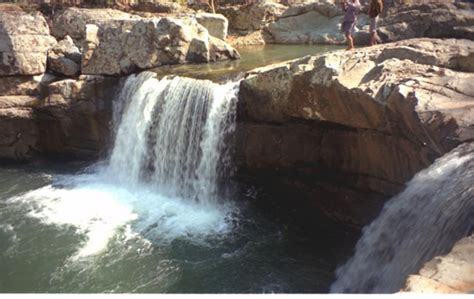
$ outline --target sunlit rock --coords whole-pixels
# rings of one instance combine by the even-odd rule
[[[38,12],[30,14],[20,11],[0,11],[0,76],[23,75],[36,75],[44,73],[46,68],[46,64],[47,52],[56,42],[53,36],[50,35],[48,26],[43,16]]]

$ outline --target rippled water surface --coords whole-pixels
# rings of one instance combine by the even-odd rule
[[[290,211],[277,211],[270,214],[255,205],[255,192],[251,187],[242,191],[252,195],[227,199],[220,207],[207,210],[182,200],[164,197],[149,191],[145,187],[132,190],[115,185],[98,175],[95,166],[86,171],[74,165],[36,165],[0,168],[0,273],[0,292],[145,292],[208,293],[223,292],[227,293],[298,292],[327,292],[334,276],[336,265],[349,256],[357,234],[322,218],[314,229],[303,229],[301,225],[278,219],[278,215],[288,214]]]
[[[228,179],[231,166],[227,139],[234,132],[238,81],[221,85],[208,81],[177,77],[156,78],[154,73],[144,72],[128,77],[115,103],[114,130],[116,134],[110,157],[103,162],[86,167],[69,164],[31,164],[23,167],[0,167],[0,292],[101,292],[206,293],[327,292],[334,277],[335,266],[349,256],[358,234],[315,214],[305,218],[298,215],[306,209],[286,206],[279,208],[276,200],[255,186],[247,185],[236,188]],[[282,47],[271,47],[262,52],[248,53],[239,65],[231,70],[241,70],[259,63],[269,63],[290,58],[284,55],[301,56],[299,52],[285,52]],[[295,202],[295,198],[284,198],[283,203]]]

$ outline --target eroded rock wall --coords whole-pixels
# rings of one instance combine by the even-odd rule
[[[292,188],[307,190],[308,201],[336,217],[359,224],[365,224],[375,216],[385,200],[400,191],[412,176],[458,144],[472,139],[474,132],[474,91],[471,83],[474,78],[472,63],[474,48],[474,42],[466,40],[446,40],[416,39],[364,49],[350,53],[342,51],[307,57],[249,72],[241,84],[239,104],[239,129],[237,158],[240,169],[268,179],[272,183],[282,182]]]
[[[116,96],[115,92],[120,86],[121,76],[145,69],[168,64],[205,62],[239,58],[238,52],[224,41],[209,34],[207,29],[198,23],[195,15],[185,15],[178,17],[162,17],[154,15],[148,18],[112,9],[89,9],[72,7],[57,11],[51,16],[50,25],[40,12],[27,13],[18,6],[0,10],[0,159],[27,161],[40,154],[55,158],[92,159],[98,158],[106,149],[111,130],[112,103]],[[213,34],[225,39],[227,27],[225,17],[208,14],[198,20],[214,30]]]

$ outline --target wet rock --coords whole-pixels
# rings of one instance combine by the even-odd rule
[[[110,78],[99,76],[80,76],[79,80],[68,79],[55,82],[49,85],[49,96],[34,108],[38,131],[38,140],[37,147],[41,154],[55,158],[80,159],[96,159],[104,152],[110,136],[110,123],[112,115],[112,104],[116,90],[120,85],[116,78]]]
[[[203,13],[198,13],[196,17],[197,22],[203,26],[208,30],[209,34],[213,36],[222,40],[225,40],[227,36],[228,26],[228,21],[223,15],[219,14]]]
[[[79,75],[80,71],[81,60],[82,56],[78,48],[70,37],[66,35],[66,37],[55,45],[50,51],[48,55],[48,66],[50,70],[63,75],[68,76],[75,76]]]
[[[474,136],[474,91],[470,83],[474,78],[471,66],[474,49],[474,43],[466,40],[415,39],[358,50],[351,53],[340,51],[314,56],[309,56],[289,62],[262,68],[249,72],[241,84],[238,112],[241,129],[238,138],[238,159],[241,169],[255,173],[266,173],[287,181],[288,185],[296,186],[307,191],[308,199],[330,214],[358,223],[367,223],[375,215],[385,199],[399,192],[403,186],[415,173],[431,164],[433,160],[447,152],[460,143],[471,140]],[[369,208],[359,213],[361,206]],[[329,195],[320,197],[316,194]]]
[[[36,75],[44,73],[46,68],[47,51],[56,43],[55,39],[49,33],[49,29],[45,19],[40,13],[27,14],[21,11],[0,11],[0,76],[25,75]]]
[[[472,293],[474,290],[474,236],[472,235],[462,239],[456,243],[450,252],[443,256],[439,256],[434,258],[423,266],[419,273],[409,276],[402,292],[423,293]]]

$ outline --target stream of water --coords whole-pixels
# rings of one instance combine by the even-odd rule
[[[387,293],[398,292],[403,286],[408,275],[415,273],[427,262],[435,256],[445,254],[451,249],[455,242],[464,237],[474,230],[474,143],[468,143],[460,146],[436,161],[433,165],[417,174],[408,184],[404,191],[387,202],[379,216],[371,224],[364,228],[362,237],[357,244],[354,256],[343,266],[337,270],[338,279],[331,287],[331,292],[346,293]]]
[[[0,169],[0,292],[148,292],[205,293],[326,292],[334,276],[333,272],[338,262],[347,255],[354,242],[354,233],[323,218],[317,228],[310,234],[295,224],[276,220],[255,207],[255,201],[261,195],[249,186],[236,193],[229,192],[231,167],[228,150],[234,128],[238,83],[218,84],[208,81],[175,77],[155,78],[153,73],[146,72],[128,77],[116,104],[115,123],[115,141],[109,158],[99,163],[79,168],[66,165],[33,165]]]

